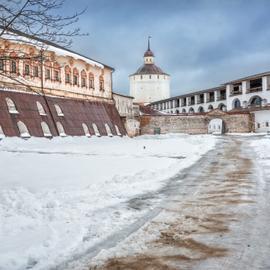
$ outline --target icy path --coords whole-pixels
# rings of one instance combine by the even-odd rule
[[[229,270],[240,269],[265,270],[270,269],[270,232],[269,228],[270,220],[270,140],[253,137],[224,137],[216,149],[208,153],[193,166],[171,180],[170,184],[156,195],[163,199],[161,204],[156,207],[153,213],[153,217],[146,216],[144,226],[125,239],[126,235],[117,235],[119,243],[112,239],[108,239],[107,246],[103,245],[104,249],[96,256],[85,256],[83,261],[74,262],[69,265],[71,269],[104,269],[130,270],[143,269],[186,269]]]

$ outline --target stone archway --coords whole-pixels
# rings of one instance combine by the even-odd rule
[[[211,134],[215,134],[220,135],[224,133],[224,121],[220,118],[213,118],[215,119],[211,119],[208,125],[208,133]]]

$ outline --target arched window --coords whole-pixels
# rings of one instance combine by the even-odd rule
[[[3,131],[1,124],[0,126],[0,140],[5,137],[5,135]]]
[[[94,89],[95,88],[94,83],[94,75],[91,73],[89,73],[89,88]]]
[[[94,123],[93,122],[92,126],[94,130],[95,134],[95,136],[100,137],[101,136],[98,128],[96,124]]]
[[[232,107],[234,108],[232,109],[241,108],[241,103],[239,99],[236,99],[234,100],[232,105],[234,105]]]
[[[104,124],[105,126],[105,128],[108,136],[111,137],[113,136],[110,126],[106,123]]]
[[[83,131],[84,129],[85,136],[90,137],[91,137],[88,127],[85,123],[82,123]]]
[[[6,98],[6,102],[8,109],[9,113],[12,114],[18,114],[18,113],[15,103],[10,98]]]
[[[176,113],[177,114],[179,114],[179,110],[177,108]]]
[[[254,107],[258,107],[262,106],[262,98],[258,96],[254,96],[253,98],[252,96],[249,102],[250,106]]]
[[[74,67],[73,72],[73,85],[77,85],[78,87],[79,83],[79,73],[76,67],[75,69]]]
[[[118,136],[122,136],[122,135],[117,125],[115,125],[115,129]]]
[[[27,126],[21,121],[18,121],[17,124],[18,130],[19,128],[20,136],[24,138],[28,138],[31,137],[28,130]]]
[[[218,109],[224,111],[226,111],[226,105],[222,103],[218,105]]]
[[[81,74],[81,87],[87,87],[86,83],[87,75],[84,69],[83,71],[82,69]]]
[[[66,84],[70,84],[71,82],[71,69],[67,64],[65,67],[65,82]]]
[[[41,126],[43,133],[45,137],[52,137],[52,136],[51,132],[47,123],[43,121],[42,123],[41,121]]]
[[[64,115],[62,111],[62,110],[58,104],[56,104],[54,105],[58,116],[64,116]]]
[[[24,62],[24,71],[23,75],[28,76],[30,75],[30,63],[28,62]]]
[[[66,135],[63,125],[59,122],[56,123],[58,132],[61,137],[65,137]]]
[[[204,112],[204,109],[201,105],[198,109],[199,114],[200,113]]]
[[[50,61],[46,61],[44,65],[45,80],[50,80],[51,78],[52,63]]]
[[[104,80],[103,76],[100,76],[99,79],[99,87],[100,91],[104,91]]]
[[[208,111],[212,111],[213,110],[213,106],[211,105],[208,106]]]
[[[192,107],[189,109],[189,113],[194,113],[194,109]]]
[[[39,115],[44,116],[46,115],[46,113],[43,106],[42,105],[38,100],[36,103],[39,114]]]

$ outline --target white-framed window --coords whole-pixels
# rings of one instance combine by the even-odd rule
[[[36,103],[38,111],[41,116],[45,116],[46,114],[45,110],[41,103],[38,101]]]
[[[56,104],[54,105],[58,116],[64,116],[64,115],[61,108],[58,104]]]
[[[116,125],[115,124],[115,129],[118,136],[122,136],[121,132],[120,131],[118,126]]]
[[[31,136],[26,125],[21,121],[18,121],[17,124],[18,130],[19,128],[20,136],[23,138],[27,138],[31,137]]]
[[[52,135],[49,127],[47,123],[43,121],[42,123],[41,121],[41,127],[45,138],[46,137],[52,137]]]
[[[106,123],[104,124],[105,126],[105,128],[108,136],[111,137],[113,136],[110,126]]]
[[[6,103],[8,108],[9,113],[12,114],[17,114],[20,112],[18,112],[15,104],[12,99],[11,99],[7,97],[6,99]]]
[[[91,134],[90,134],[88,126],[84,123],[82,123],[83,131],[84,129],[85,136],[90,137],[91,137]]]
[[[95,134],[95,136],[100,137],[101,136],[98,128],[96,124],[94,123],[93,122],[92,126],[94,130]]]
[[[64,129],[63,125],[59,122],[56,123],[58,132],[61,137],[63,137],[67,136]]]

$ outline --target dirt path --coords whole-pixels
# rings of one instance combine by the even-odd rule
[[[253,152],[248,146],[250,138],[240,138],[224,137],[216,150],[210,152],[190,169],[183,172],[175,178],[175,192],[170,192],[163,190],[165,196],[169,194],[169,199],[161,207],[160,213],[118,245],[109,249],[105,255],[110,258],[103,264],[97,264],[99,256],[90,263],[89,269],[113,269],[117,270],[154,269],[233,269],[270,269],[270,231],[267,227],[270,223],[270,180],[258,166],[254,160]]]

